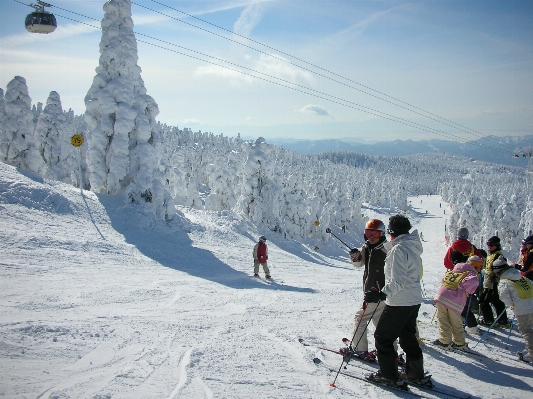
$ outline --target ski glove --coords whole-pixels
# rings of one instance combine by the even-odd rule
[[[386,294],[381,291],[373,290],[372,291],[368,291],[364,293],[364,298],[365,302],[371,303],[375,303],[386,300]]]
[[[356,248],[350,250],[350,257],[353,262],[360,262],[362,259],[362,255],[360,251]]]

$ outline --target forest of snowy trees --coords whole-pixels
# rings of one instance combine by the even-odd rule
[[[432,154],[403,157],[378,157],[349,152],[335,152],[312,155],[302,155],[268,144],[261,138],[251,141],[182,129],[157,122],[158,105],[148,94],[141,77],[129,0],[111,0],[105,4],[102,25],[101,57],[93,82],[85,99],[86,115],[76,116],[72,110],[63,111],[59,94],[52,90],[45,104],[33,105],[25,79],[17,75],[0,94],[0,161],[50,179],[58,180],[102,194],[124,195],[127,201],[148,207],[156,219],[170,221],[176,213],[176,205],[212,211],[232,210],[263,229],[267,229],[284,237],[298,239],[308,237],[327,241],[326,227],[347,225],[354,229],[362,229],[365,219],[361,217],[362,206],[369,204],[397,213],[409,210],[408,195],[438,193],[455,208],[447,230],[453,240],[458,226],[469,227],[474,243],[479,244],[494,234],[501,236],[503,249],[517,254],[521,240],[533,227],[533,201],[527,189],[523,169],[481,162],[445,154]],[[75,134],[83,134],[85,141],[81,147],[74,147],[69,140]]]

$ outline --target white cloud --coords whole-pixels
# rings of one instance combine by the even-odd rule
[[[230,80],[232,84],[237,84],[242,82],[248,84],[259,82],[264,82],[265,79],[272,80],[272,77],[295,83],[299,81],[303,83],[313,84],[314,80],[312,74],[293,65],[284,62],[282,57],[275,55],[261,54],[258,58],[254,59],[249,56],[245,56],[244,60],[241,64],[248,64],[250,68],[241,73],[236,70],[226,68],[216,65],[209,65],[196,68],[195,73],[196,76],[211,76],[220,77],[227,80]],[[257,76],[263,80],[255,79],[250,75],[255,71],[260,73]],[[236,68],[231,65],[230,68]]]
[[[200,120],[192,118],[191,118],[183,120],[185,121],[182,122],[187,125],[200,125],[203,123]]]
[[[259,58],[255,63],[254,70],[282,79],[293,81],[303,80],[309,83],[313,83],[313,78],[312,74],[284,61],[286,58],[276,55],[261,54]]]
[[[68,24],[59,26],[52,34],[28,34],[28,32],[9,36],[2,38],[2,48],[18,48],[23,45],[38,42],[44,42],[60,40],[66,38],[71,38],[74,36],[89,33],[93,33],[100,30],[90,26],[79,24]],[[95,21],[90,24],[99,27],[99,23]]]
[[[229,69],[216,65],[207,65],[196,68],[195,73],[198,76],[211,76],[220,77],[224,79],[228,80],[233,84],[237,84],[243,82],[248,84],[252,83],[253,79],[252,77],[238,72],[234,70]]]
[[[313,115],[326,116],[330,116],[330,113],[323,107],[319,105],[308,104],[297,111],[303,114]]]
[[[261,19],[265,8],[264,4],[250,4],[244,8],[239,18],[234,25],[234,32],[240,35],[245,36],[249,36],[253,29],[257,26]]]

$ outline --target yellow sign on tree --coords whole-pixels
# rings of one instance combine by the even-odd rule
[[[79,146],[83,145],[84,139],[82,135],[80,134],[76,134],[71,137],[71,144],[76,147],[81,147]]]

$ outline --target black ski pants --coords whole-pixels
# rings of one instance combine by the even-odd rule
[[[408,371],[410,367],[410,363],[422,364],[423,355],[416,336],[416,326],[418,313],[420,308],[420,304],[411,306],[392,306],[386,305],[380,318],[374,334],[378,360],[382,376],[395,381],[399,378],[397,362],[397,353],[393,345],[396,339],[399,339],[399,344],[406,354],[406,367]]]
[[[496,283],[494,288],[484,293],[480,299],[483,301],[481,307],[483,317],[485,324],[492,324],[495,319],[491,305],[492,303],[498,317],[503,311],[503,315],[499,318],[498,322],[504,324],[508,324],[508,319],[505,305],[499,297],[498,289]]]

